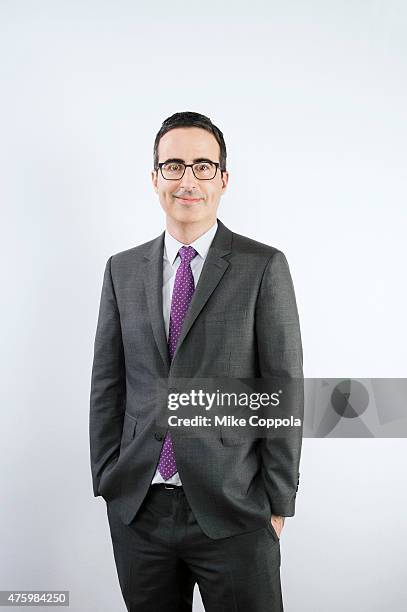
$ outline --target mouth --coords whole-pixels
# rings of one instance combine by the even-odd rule
[[[201,198],[181,198],[177,196],[174,197],[181,203],[184,204],[193,204],[201,201],[203,199]]]

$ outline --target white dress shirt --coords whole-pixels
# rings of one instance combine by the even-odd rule
[[[197,254],[190,263],[196,289],[198,281],[208,252],[218,227],[217,220],[215,224],[196,240],[189,245],[184,245],[176,239],[167,231],[165,231],[163,261],[163,315],[167,339],[168,341],[171,304],[172,296],[176,272],[181,262],[178,252],[182,246],[192,246],[197,252]],[[165,481],[157,469],[151,484],[160,483],[165,483],[179,486],[182,484],[178,472]]]

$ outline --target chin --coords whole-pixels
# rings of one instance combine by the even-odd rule
[[[195,222],[203,220],[206,216],[204,211],[197,207],[192,206],[190,207],[182,207],[182,210],[178,206],[176,210],[172,209],[167,211],[167,213],[170,217],[179,222]]]

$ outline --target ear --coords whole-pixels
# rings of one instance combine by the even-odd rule
[[[228,183],[229,178],[229,174],[227,171],[223,171],[221,175],[222,185],[222,193],[226,190]]]
[[[156,193],[158,193],[158,171],[154,170],[152,170],[151,173],[151,175],[153,187]]]

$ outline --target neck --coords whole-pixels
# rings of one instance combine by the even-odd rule
[[[182,223],[167,217],[166,226],[167,231],[176,239],[183,244],[188,245],[196,240],[210,229],[216,222],[216,217],[212,219],[205,221],[205,224],[201,221],[193,223]]]

